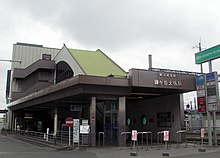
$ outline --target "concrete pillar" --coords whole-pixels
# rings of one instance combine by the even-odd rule
[[[58,118],[58,109],[56,107],[54,110],[54,134],[56,137],[57,132]]]
[[[10,119],[11,125],[10,123],[11,126],[10,127],[11,131],[13,131],[15,126],[15,112],[13,111],[11,111]]]
[[[95,147],[96,145],[96,97],[91,97],[90,110],[90,132],[91,140],[90,138],[91,142],[91,147]]]
[[[7,128],[12,129],[13,125],[12,126],[13,122],[12,115],[12,110],[8,109],[7,116]]]
[[[126,138],[125,136],[121,137],[121,132],[124,132],[126,129],[126,97],[119,97],[119,101],[118,116],[118,142],[119,146],[125,145],[126,143]]]
[[[54,141],[55,139],[54,143],[56,144],[57,136],[56,138],[57,134],[57,130],[58,120],[58,110],[56,107],[54,110],[54,118],[53,116],[54,122]]]

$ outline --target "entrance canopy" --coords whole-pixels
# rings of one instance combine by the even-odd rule
[[[109,96],[116,97],[125,96],[129,99],[143,99],[160,96],[172,94],[183,93],[195,90],[195,74],[186,74],[174,72],[160,71],[154,71],[135,69],[131,69],[126,77],[122,78],[112,76],[108,77],[92,76],[84,75],[80,75],[67,79],[49,87],[36,92],[15,101],[9,104],[8,108],[12,110],[17,110],[27,108],[47,108],[43,106],[59,106],[59,104],[55,105],[54,104],[46,105],[46,103],[58,101],[66,102],[71,101],[78,101],[76,100],[84,101],[88,100],[89,96],[96,96],[97,98],[108,99]]]

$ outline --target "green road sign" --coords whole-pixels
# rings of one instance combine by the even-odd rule
[[[208,61],[211,60],[215,59],[220,57],[220,45],[218,45],[213,47],[212,47],[203,51],[199,52],[195,54],[195,60],[196,64],[200,64]]]

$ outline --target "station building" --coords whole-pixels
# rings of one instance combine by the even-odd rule
[[[187,72],[151,68],[146,70],[133,68],[126,72],[98,48],[96,51],[72,49],[65,45],[60,49],[43,47],[42,45],[37,45],[22,43],[15,43],[13,47],[11,70],[8,71],[8,75],[6,97],[8,103],[9,115],[9,128],[14,129],[18,123],[25,129],[44,132],[48,128],[56,134],[61,128],[67,117],[71,117],[75,119],[87,119],[90,126],[91,146],[96,146],[98,132],[105,132],[105,142],[109,144],[116,145],[122,144],[125,140],[120,139],[121,132],[134,130],[141,131],[152,131],[154,141],[157,137],[157,132],[165,130],[170,131],[171,142],[176,140],[176,131],[184,128],[184,116],[183,93],[195,90],[195,75]]]

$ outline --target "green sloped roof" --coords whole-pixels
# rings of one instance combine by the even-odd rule
[[[85,73],[86,75],[103,76],[107,76],[111,75],[118,76],[125,76],[127,75],[125,71],[121,68],[114,62],[101,51],[99,49],[95,51],[82,50],[70,49],[68,48],[69,51],[72,55],[76,61]]]

